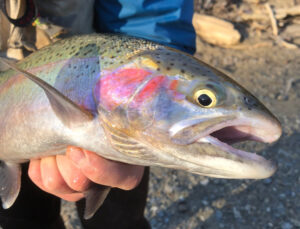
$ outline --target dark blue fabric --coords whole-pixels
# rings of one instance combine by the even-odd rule
[[[95,4],[96,14],[96,27],[99,32],[117,32],[143,38],[164,44],[192,54],[195,52],[195,32],[192,25],[193,7],[193,0],[96,0]]]

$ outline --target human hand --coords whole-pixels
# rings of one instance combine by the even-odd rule
[[[29,167],[28,174],[32,181],[40,188],[45,191],[68,201],[76,201],[84,197],[83,193],[87,190],[92,182],[103,185],[128,190],[135,188],[139,183],[142,177],[144,171],[144,167],[112,161],[99,156],[93,152],[92,152],[71,146],[67,148],[66,155],[59,155],[46,157],[39,159],[31,159]]]

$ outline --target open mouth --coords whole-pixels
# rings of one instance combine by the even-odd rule
[[[249,126],[227,126],[229,127],[225,127],[213,132],[209,135],[211,136],[218,139],[220,141],[227,144],[232,144],[249,140],[260,141],[264,142],[263,141],[262,139],[258,137],[253,134],[253,127]]]
[[[175,140],[179,139],[178,144],[193,144],[194,142],[199,143],[199,147],[211,147],[212,150],[216,152],[216,155],[204,155],[200,158],[192,161],[204,165],[216,170],[221,169],[224,171],[224,175],[220,174],[214,177],[239,178],[250,178],[261,179],[271,176],[276,170],[276,165],[272,162],[254,153],[241,150],[233,147],[231,144],[249,140],[267,143],[271,143],[277,140],[281,134],[281,128],[279,122],[276,120],[262,120],[256,119],[238,118],[238,119],[216,122],[212,125],[208,126],[200,133],[202,119],[197,125],[195,120],[192,121],[194,125],[190,126],[187,125],[188,122],[184,122],[180,124],[182,129],[176,126],[172,129],[174,132],[173,136]],[[192,142],[184,142],[185,139],[189,139],[190,135],[194,137]],[[197,136],[193,135],[197,132]]]
[[[281,128],[278,122],[270,122],[256,123],[256,126],[252,123],[247,123],[247,120],[239,121],[233,121],[233,123],[237,123],[236,125],[232,125],[228,123],[219,124],[217,128],[208,134],[204,137],[198,139],[197,142],[204,142],[209,143],[216,146],[229,153],[234,154],[241,157],[250,159],[254,160],[256,159],[260,160],[262,157],[250,152],[243,151],[235,148],[231,146],[232,144],[250,140],[253,141],[268,143],[271,143],[275,141],[280,137],[281,133]]]

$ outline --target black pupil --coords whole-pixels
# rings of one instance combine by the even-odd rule
[[[212,103],[212,99],[207,95],[205,94],[201,94],[198,98],[199,103],[203,106],[208,106]]]

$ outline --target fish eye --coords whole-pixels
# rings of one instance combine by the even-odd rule
[[[201,90],[197,90],[194,94],[194,98],[196,102],[196,103],[202,107],[206,108],[210,108],[215,106],[217,102],[217,99],[215,94],[212,90],[206,89],[199,89]]]

